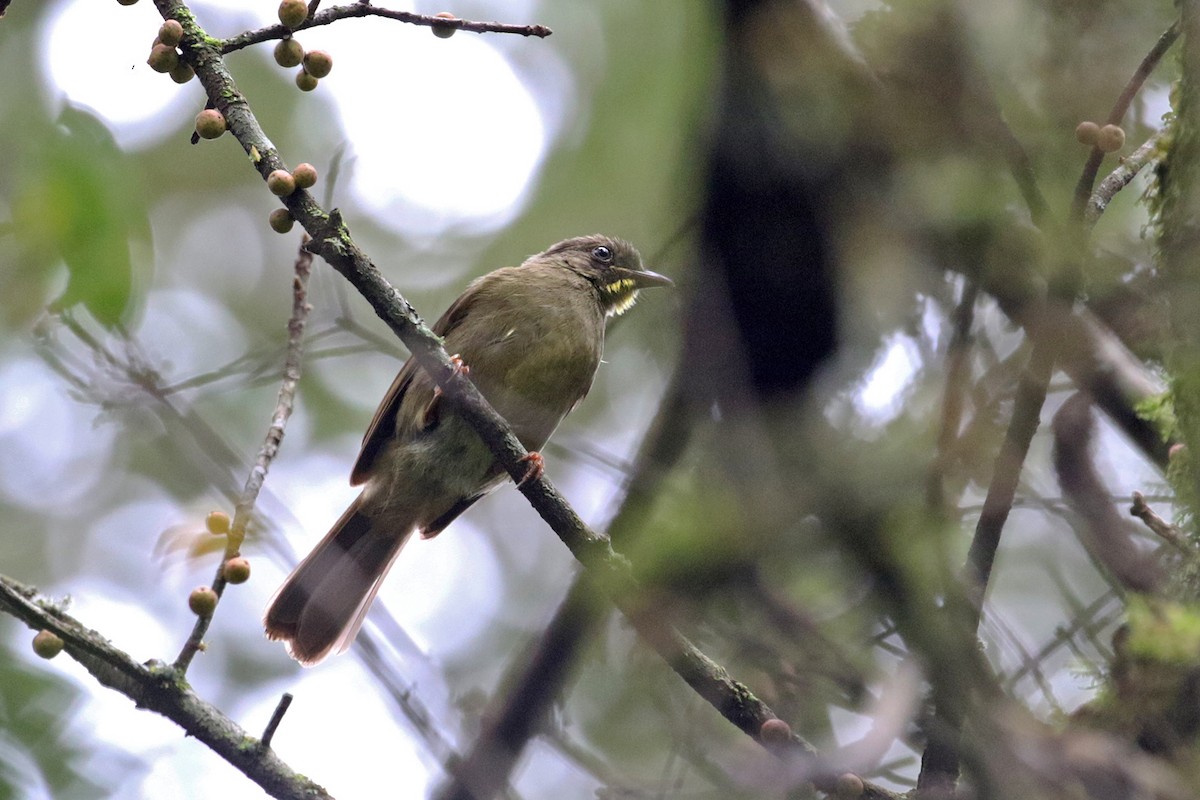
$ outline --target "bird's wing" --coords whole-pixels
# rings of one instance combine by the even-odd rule
[[[377,458],[396,431],[397,415],[402,402],[419,369],[416,359],[410,357],[401,368],[379,406],[364,436],[362,447],[351,473],[350,482],[353,487],[367,481]],[[449,335],[463,320],[479,293],[468,290],[449,307],[432,327],[432,331],[443,338]],[[422,427],[428,428],[435,423],[439,398],[431,393],[429,404],[424,413]]]

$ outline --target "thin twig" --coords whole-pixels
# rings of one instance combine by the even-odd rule
[[[1120,125],[1136,95],[1151,73],[1182,32],[1180,21],[1176,20],[1159,38],[1154,46],[1143,59],[1114,104],[1106,120],[1107,124]],[[1076,186],[1072,208],[1072,219],[1081,220],[1091,196],[1094,183],[1105,154],[1098,146],[1093,146]]]
[[[527,662],[523,659],[511,670],[510,679],[503,682],[508,691],[497,695],[498,704],[484,713],[484,727],[465,758],[452,768],[453,780],[436,795],[440,800],[470,800],[493,797],[504,785],[527,741],[543,726],[552,704],[561,692],[578,652],[601,618],[596,587],[582,574],[572,585]]]
[[[968,357],[971,350],[974,309],[978,294],[978,283],[970,278],[966,278],[959,301],[952,315],[953,331],[946,355],[946,376],[943,397],[941,422],[937,440],[937,451],[927,479],[926,503],[935,514],[944,516],[946,512],[944,477],[960,432],[965,396],[970,376],[970,362]]]
[[[1164,520],[1147,504],[1145,496],[1139,492],[1134,492],[1132,496],[1132,504],[1129,513],[1140,520],[1155,534],[1184,553],[1190,556],[1198,555],[1196,548],[1189,540],[1182,530]]]
[[[258,746],[257,741],[216,707],[198,697],[188,686],[182,675],[171,666],[155,661],[139,664],[97,632],[84,626],[48,600],[40,598],[34,589],[0,574],[0,609],[21,620],[33,631],[50,630],[63,640],[66,653],[86,669],[99,683],[122,693],[144,708],[165,716],[239,770],[271,796],[288,800],[318,800],[331,797],[324,789],[291,769],[271,748]]]
[[[1089,229],[1094,226],[1115,195],[1133,180],[1136,175],[1146,166],[1156,160],[1161,154],[1160,149],[1166,136],[1166,128],[1158,131],[1132,153],[1122,159],[1118,167],[1105,177],[1089,198],[1084,213],[1084,225]]]
[[[1056,337],[1048,336],[1035,344],[1025,373],[1018,385],[1011,419],[995,463],[994,471],[968,554],[966,573],[968,601],[962,612],[963,630],[973,633],[977,630],[995,558],[1005,523],[1011,510],[1022,469],[1033,437],[1037,429],[1058,348]],[[936,736],[931,733],[929,743],[923,753],[918,780],[918,788],[929,791],[953,790],[960,771],[959,735],[964,708],[936,708]]]
[[[281,697],[265,729],[260,741],[261,748],[270,748],[271,742],[275,733],[292,702],[293,696],[289,693],[285,692]]]
[[[1075,526],[1083,544],[1126,589],[1143,592],[1153,592],[1161,585],[1165,577],[1160,565],[1152,555],[1138,550],[1126,528],[1131,526],[1124,522],[1111,503],[1104,501],[1107,493],[1090,457],[1090,448],[1095,435],[1091,399],[1081,391],[1068,399],[1055,415],[1052,426],[1054,436],[1053,463],[1060,485],[1077,513],[1084,521],[1084,526]]]
[[[235,512],[222,561],[217,567],[212,587],[219,601],[227,584],[224,574],[224,563],[239,554],[249,520],[271,464],[279,449],[293,407],[295,391],[300,377],[304,340],[303,333],[311,306],[307,302],[307,284],[312,264],[312,255],[304,246],[309,241],[305,236],[294,266],[292,314],[288,322],[288,343],[284,366],[284,373],[271,423],[235,508]],[[213,612],[198,615],[192,631],[176,659],[174,666],[181,674],[185,674],[196,654],[202,647],[203,638],[212,620]]]
[[[544,38],[553,34],[552,30],[545,25],[520,25],[496,22],[473,21],[462,19],[450,19],[383,8],[365,3],[356,3],[351,5],[333,6],[310,16],[301,26],[294,31],[280,24],[241,34],[219,42],[219,53],[227,54],[261,42],[287,38],[297,31],[327,25],[339,20],[372,16],[385,18],[419,26],[449,28],[477,33],[501,33]]]

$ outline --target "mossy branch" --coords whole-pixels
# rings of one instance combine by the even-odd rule
[[[322,787],[295,772],[275,753],[212,705],[196,695],[179,672],[169,665],[155,660],[140,665],[96,631],[86,627],[65,612],[60,605],[39,596],[35,589],[0,574],[0,610],[18,618],[34,631],[49,630],[63,640],[65,652],[86,669],[98,682],[127,696],[140,708],[148,709],[168,718],[239,770],[271,796],[291,800],[318,800],[331,797]]]

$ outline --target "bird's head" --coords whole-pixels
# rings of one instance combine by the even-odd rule
[[[633,245],[623,240],[603,235],[591,235],[564,240],[557,243],[535,258],[560,260],[561,264],[591,282],[598,291],[605,314],[611,316],[623,313],[633,305],[640,289],[658,286],[670,286],[674,283],[668,278],[644,268],[640,254]]]

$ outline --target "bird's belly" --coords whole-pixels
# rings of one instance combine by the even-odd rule
[[[379,466],[366,489],[372,515],[403,516],[412,524],[422,528],[437,519],[461,500],[491,491],[503,480],[503,473],[496,468],[494,456],[474,431],[457,415],[445,414],[437,426],[391,446],[381,457]]]

